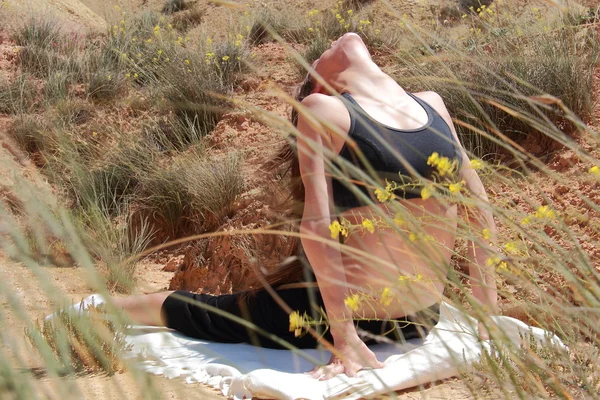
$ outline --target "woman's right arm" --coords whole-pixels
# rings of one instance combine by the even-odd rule
[[[303,100],[302,105],[305,112],[300,114],[298,122],[298,152],[300,171],[305,190],[305,198],[304,211],[300,229],[304,251],[316,277],[325,308],[334,345],[333,354],[327,366],[316,367],[311,373],[314,378],[328,379],[342,372],[353,377],[363,367],[378,368],[384,366],[376,358],[374,354],[359,337],[352,319],[352,313],[346,306],[344,301],[349,295],[345,272],[338,243],[332,243],[329,230],[329,226],[332,221],[331,202],[332,196],[330,178],[325,175],[325,149],[331,150],[331,139],[328,132],[319,122],[326,119],[331,122],[331,115],[337,115],[335,107],[335,98],[323,95],[311,95]]]

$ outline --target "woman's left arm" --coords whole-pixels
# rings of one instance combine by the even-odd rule
[[[485,321],[488,317],[497,313],[497,307],[498,297],[495,276],[495,267],[487,261],[495,252],[490,244],[495,242],[496,227],[487,194],[479,176],[475,170],[469,166],[470,160],[460,141],[451,118],[440,96],[433,92],[426,92],[427,100],[430,104],[435,105],[436,110],[447,123],[451,130],[452,134],[460,149],[462,160],[462,167],[460,171],[460,176],[473,197],[474,203],[467,217],[472,232],[481,232],[479,240],[472,239],[467,241],[469,265],[469,272],[473,295],[484,315],[484,320],[479,325],[479,331],[481,339],[489,339]],[[487,231],[487,235],[483,235],[483,231]]]
[[[302,235],[302,244],[308,260],[314,271],[325,307],[334,344],[333,353],[328,366],[316,367],[311,373],[313,377],[328,379],[340,373],[345,373],[349,376],[355,376],[357,371],[364,367],[382,367],[375,356],[358,336],[352,318],[352,313],[346,306],[344,301],[349,295],[339,244],[331,242],[329,226],[332,221],[331,202],[332,197],[330,180],[325,173],[325,148],[331,149],[329,132],[317,121],[323,121],[327,115],[335,98],[319,94],[314,94],[305,98],[302,103],[306,113],[300,115],[298,122],[298,129],[300,133],[298,140],[298,152],[300,171],[305,190],[304,212],[300,228]]]

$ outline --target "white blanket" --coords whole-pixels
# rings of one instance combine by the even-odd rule
[[[265,349],[245,344],[223,344],[191,339],[164,328],[134,327],[127,338],[132,347],[129,356],[138,358],[141,369],[170,378],[185,377],[188,382],[201,382],[220,389],[224,395],[230,398],[324,399],[341,398],[353,399],[412,387],[434,381],[453,377],[466,370],[475,361],[479,361],[482,348],[489,350],[490,342],[478,342],[475,321],[447,303],[442,303],[440,309],[440,320],[424,340],[414,340],[404,345],[382,344],[370,346],[380,360],[385,360],[385,367],[381,369],[360,371],[356,379],[341,375],[327,381],[320,381],[303,374],[315,365],[302,357],[308,355],[324,363],[329,359],[329,353],[321,350],[297,351]],[[513,318],[499,316],[492,319],[506,336],[506,341],[518,345],[524,335],[533,335],[541,345],[550,345],[566,348],[559,338],[539,328],[531,327]]]

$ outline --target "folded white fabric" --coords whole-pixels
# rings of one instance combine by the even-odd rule
[[[126,338],[132,346],[128,357],[138,357],[140,369],[170,378],[185,377],[188,382],[202,382],[220,389],[225,396],[236,399],[249,398],[304,399],[329,399],[338,398],[353,399],[412,387],[434,381],[452,377],[467,369],[474,361],[478,361],[484,346],[489,351],[490,342],[478,342],[476,331],[476,321],[447,303],[442,303],[440,307],[440,320],[424,340],[414,340],[404,345],[390,344],[378,344],[371,347],[380,360],[385,360],[385,367],[381,369],[360,371],[356,379],[341,375],[327,381],[320,381],[303,374],[315,365],[306,359],[311,357],[325,363],[329,358],[329,353],[321,350],[297,351],[265,349],[245,344],[225,344],[194,340],[164,328],[134,327]],[[492,318],[509,341],[518,345],[524,336],[531,335],[542,345],[565,347],[559,338],[539,328],[531,327],[513,318],[499,316]]]

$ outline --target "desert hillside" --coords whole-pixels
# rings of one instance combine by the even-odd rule
[[[486,189],[499,232],[492,242],[499,256],[485,260],[496,269],[500,313],[557,333],[570,347],[569,353],[548,354],[526,346],[505,359],[482,360],[472,374],[389,395],[401,398],[596,398],[600,389],[600,191],[600,65],[600,8],[596,1],[440,0],[241,1],[127,0],[108,2],[92,0],[1,0],[0,5],[0,338],[0,398],[223,398],[218,392],[205,386],[138,373],[112,353],[110,369],[76,345],[69,354],[79,361],[56,361],[62,349],[37,343],[30,334],[42,317],[97,292],[121,296],[179,289],[220,295],[256,287],[285,260],[297,254],[298,215],[288,209],[288,170],[269,165],[294,129],[289,120],[296,88],[306,75],[306,68],[341,34],[354,31],[362,37],[378,66],[409,92],[434,91],[443,96],[459,135]],[[460,223],[451,261],[452,277],[443,295],[474,314],[466,264],[467,242],[489,237]],[[462,213],[469,213],[470,196],[457,181],[453,187],[440,185],[437,194],[450,190]]]

